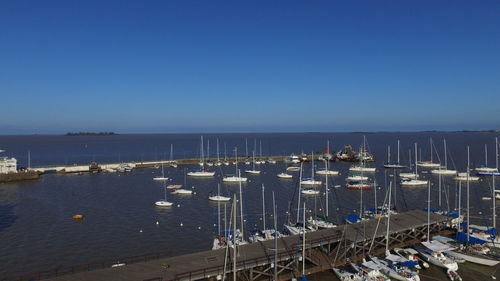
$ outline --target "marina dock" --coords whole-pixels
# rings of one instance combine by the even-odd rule
[[[106,280],[137,281],[169,280],[174,281],[197,280],[220,280],[223,274],[227,274],[227,278],[232,278],[233,260],[233,248],[229,248],[226,254],[226,249],[212,250],[174,257],[143,259],[137,262],[129,263],[117,260],[115,264],[103,264],[100,269],[90,266],[81,266],[42,272],[32,275],[6,280],[34,280],[47,279],[55,281],[84,280],[102,281]],[[306,274],[313,274],[346,264],[348,258],[352,262],[360,262],[368,253],[375,256],[385,253],[386,239],[387,218],[367,220],[359,223],[343,225],[334,228],[315,231],[306,233],[305,252],[305,268]],[[302,265],[302,235],[295,235],[277,239],[277,254],[274,248],[274,240],[248,244],[237,247],[236,266],[238,280],[272,280],[274,272],[275,254],[277,258],[277,271],[279,280],[287,280],[300,277]],[[430,221],[427,220],[428,213],[418,210],[413,210],[391,216],[389,236],[389,248],[412,246],[426,238],[428,227],[432,235],[445,235],[450,233],[447,228],[450,218],[436,214],[430,213]]]

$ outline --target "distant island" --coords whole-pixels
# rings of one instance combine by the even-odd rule
[[[69,136],[102,136],[117,135],[116,133],[112,132],[69,132],[64,135]]]

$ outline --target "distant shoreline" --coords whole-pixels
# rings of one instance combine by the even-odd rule
[[[104,136],[117,135],[116,133],[112,132],[69,132],[64,135],[66,136]]]

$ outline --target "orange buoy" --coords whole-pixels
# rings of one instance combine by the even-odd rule
[[[77,214],[76,216],[75,214],[72,218],[75,220],[83,220],[83,215]]]

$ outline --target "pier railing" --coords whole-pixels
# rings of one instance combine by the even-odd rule
[[[85,264],[73,266],[64,267],[60,267],[49,270],[36,272],[34,273],[1,279],[0,281],[25,281],[40,280],[59,276],[68,274],[72,274],[80,272],[89,271],[106,268],[113,267],[117,267],[129,264],[148,261],[162,258],[167,257],[171,255],[171,251],[161,251],[163,252],[151,253],[142,255],[126,257],[117,259],[112,259],[106,260]]]

